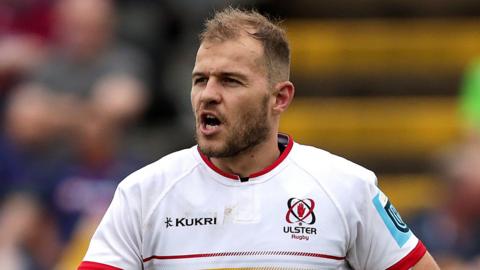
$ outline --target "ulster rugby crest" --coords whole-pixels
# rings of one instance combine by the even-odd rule
[[[293,226],[284,226],[284,233],[291,233],[291,238],[299,240],[309,240],[309,235],[316,235],[316,228],[304,225],[313,225],[316,220],[315,211],[314,213],[315,205],[314,200],[307,198],[306,199],[290,198],[287,202],[287,210],[285,218],[287,223],[295,225]]]
[[[312,199],[302,199],[290,198],[287,203],[288,209],[286,216],[286,221],[289,223],[298,223],[301,227],[302,223],[311,225],[315,223],[316,220],[314,212],[315,204]]]

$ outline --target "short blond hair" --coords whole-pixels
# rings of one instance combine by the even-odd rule
[[[261,42],[264,49],[264,54],[267,72],[270,80],[274,82],[289,80],[290,66],[290,50],[285,31],[279,26],[278,22],[274,22],[270,20],[256,11],[252,10],[241,10],[233,7],[229,7],[219,12],[216,12],[212,18],[205,21],[204,29],[199,36],[201,44],[206,41],[211,42],[217,41],[218,42],[235,39],[242,35],[246,34]]]

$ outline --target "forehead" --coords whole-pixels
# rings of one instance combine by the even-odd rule
[[[259,41],[247,36],[241,36],[241,37],[234,39],[222,41],[204,41],[200,46],[197,53],[194,72],[205,72],[209,73],[220,72],[248,72],[248,71],[256,73],[260,72],[264,74],[266,70],[265,69],[264,50],[262,45]]]

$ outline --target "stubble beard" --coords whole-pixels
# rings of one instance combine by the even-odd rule
[[[245,111],[236,124],[235,122],[229,131],[228,129],[223,145],[217,148],[208,146],[203,144],[196,133],[196,140],[202,153],[208,157],[219,158],[224,158],[233,157],[245,152],[249,151],[266,140],[271,130],[269,125],[267,115],[268,111],[268,96],[265,96],[262,101],[259,107],[254,110]]]

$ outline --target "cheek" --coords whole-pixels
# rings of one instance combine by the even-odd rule
[[[249,118],[254,116],[258,116],[260,113],[263,114],[267,111],[267,109],[263,107],[268,106],[268,105],[263,102],[262,101],[262,97],[258,97],[251,99],[247,99],[237,103],[235,107],[235,112],[233,113],[234,117],[241,118],[245,118],[245,117]]]
[[[191,96],[190,94],[192,108],[195,108],[198,100],[198,93],[196,93],[196,92],[192,90],[191,92]]]

